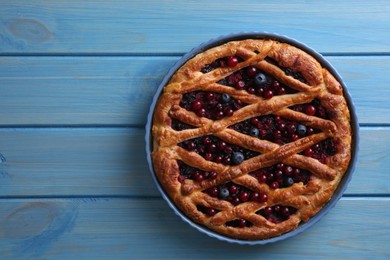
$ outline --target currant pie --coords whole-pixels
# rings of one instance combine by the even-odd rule
[[[293,230],[313,217],[331,198],[347,169],[351,159],[351,125],[350,114],[341,83],[312,56],[298,47],[267,38],[231,41],[197,54],[177,70],[163,89],[154,109],[152,131],[152,159],[155,174],[165,192],[180,211],[193,221],[221,235],[241,240],[260,240],[275,237]]]

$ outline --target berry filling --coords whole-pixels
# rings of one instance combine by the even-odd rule
[[[199,116],[208,118],[214,120],[221,119],[225,117],[232,116],[235,111],[247,105],[240,100],[232,98],[231,96],[225,93],[221,94],[221,93],[201,91],[192,91],[194,92],[185,93],[180,103],[180,106],[187,110],[195,112]]]
[[[296,93],[296,91],[284,85],[277,80],[273,77],[261,71],[258,68],[251,66],[240,69],[237,71],[225,78],[217,83],[228,86],[233,87],[239,90],[246,90],[248,93],[263,97],[265,99],[269,99],[274,96],[287,94]]]
[[[269,167],[263,168],[250,173],[250,175],[257,179],[261,183],[265,183],[273,189],[289,187],[295,183],[304,182],[302,183],[306,185],[310,179],[311,174],[309,171],[293,167],[289,165],[286,165],[282,163],[278,163]]]
[[[245,202],[250,201],[262,203],[267,202],[268,198],[267,194],[255,192],[241,185],[229,182],[222,185],[210,188],[204,191],[206,193],[212,197],[217,197],[224,200],[228,201],[234,205],[238,205]]]
[[[178,182],[182,182],[186,179],[190,179],[199,182],[206,179],[214,179],[217,177],[217,173],[215,172],[202,171],[202,170],[194,168],[188,165],[181,161],[178,161],[179,169],[180,175],[179,173]]]
[[[188,129],[192,129],[195,128],[195,127],[182,122],[176,119],[172,119],[172,121],[171,125],[172,129],[177,130],[175,131],[180,131]]]
[[[266,115],[264,116],[254,117],[231,126],[229,128],[233,129],[241,133],[245,134],[265,140],[271,141],[281,145],[291,142],[310,135],[319,131],[310,127],[282,118],[278,116],[270,115]]]
[[[295,111],[304,113],[311,116],[316,116],[325,119],[329,119],[329,115],[324,106],[322,106],[320,100],[316,99],[315,98],[312,102],[304,104],[295,105],[289,108]]]
[[[319,160],[320,162],[325,164],[327,158],[336,154],[337,152],[337,145],[335,140],[331,138],[328,138],[324,140],[301,152],[300,154]]]
[[[290,216],[296,213],[297,209],[293,207],[289,206],[278,205],[274,205],[274,206],[265,207],[257,212],[256,213],[263,216],[264,217],[269,221],[275,223],[279,223],[289,219]]]
[[[239,57],[235,56],[230,56],[222,58],[216,60],[209,64],[206,64],[201,70],[202,73],[207,73],[212,71],[220,67],[235,67],[238,63],[243,61],[244,60]]]
[[[239,228],[250,227],[254,225],[249,221],[244,219],[234,219],[236,220],[229,221],[224,224],[227,226]]]
[[[205,214],[205,215],[210,217],[215,215],[215,214],[219,212],[219,210],[209,207],[201,206],[202,205],[197,205],[197,210]]]
[[[285,67],[279,65],[277,61],[269,57],[266,57],[265,60],[270,63],[278,67],[282,70],[283,70],[286,75],[289,76],[293,77],[293,78],[298,80],[302,82],[307,84],[307,82],[306,80],[300,72],[295,72],[289,68]]]
[[[237,165],[248,159],[253,157],[259,154],[258,152],[252,151],[236,145],[228,143],[212,135],[207,136],[199,137],[182,142],[177,145],[189,151],[193,151],[197,153],[206,159],[206,160],[211,161],[218,163],[222,163],[226,165]]]

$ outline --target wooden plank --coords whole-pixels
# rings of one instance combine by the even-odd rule
[[[144,149],[144,129],[124,128],[65,128],[49,129],[0,129],[0,152],[4,160],[0,165],[0,196],[4,197],[15,196],[154,196],[159,196],[148,169]],[[390,127],[362,127],[361,132],[361,145],[358,162],[354,176],[347,190],[347,194],[390,194],[390,179],[382,177],[384,173],[390,172],[389,164],[390,156]]]
[[[0,125],[82,125],[144,125],[153,95],[162,79],[169,69],[181,57],[155,57],[6,57],[0,58]],[[353,57],[335,56],[328,56],[327,58],[338,70],[343,77],[353,98],[357,111],[360,123],[370,123],[377,124],[390,123],[390,109],[387,104],[390,93],[390,86],[385,76],[390,69],[390,58],[386,56]],[[376,91],[369,91],[373,87]]]
[[[390,250],[388,246],[390,222],[386,220],[390,214],[390,198],[345,198],[340,200],[332,211],[312,227],[300,234],[287,240],[272,244],[249,247],[226,243],[207,236],[197,231],[181,220],[173,212],[162,199],[133,199],[67,200],[63,199],[49,200],[0,200],[0,246],[3,258],[32,258],[116,259],[207,259],[211,256],[216,259],[289,259],[293,256],[304,259],[316,256],[316,259],[389,259]]]
[[[82,1],[78,0],[49,2],[40,0],[26,2],[22,0],[2,1],[0,8],[0,52],[5,53],[116,53],[172,53],[185,52],[203,42],[221,35],[244,31],[260,31],[275,32],[295,38],[322,52],[338,53],[343,52],[390,52],[389,4],[386,0],[366,1],[361,0],[347,1],[339,1],[335,0],[308,4],[304,1],[293,3],[289,1],[245,1],[194,1],[188,2],[150,0],[146,6],[142,0],[132,1]]]

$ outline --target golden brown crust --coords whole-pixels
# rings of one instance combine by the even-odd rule
[[[152,155],[154,170],[163,188],[177,207],[191,219],[219,233],[233,238],[253,240],[274,237],[293,230],[303,221],[307,221],[318,212],[331,197],[348,167],[351,155],[351,131],[349,110],[339,82],[311,56],[303,51],[288,44],[270,40],[249,40],[234,41],[215,47],[197,55],[184,64],[172,77],[164,89],[155,107],[152,131],[154,145]],[[320,129],[320,133],[314,134],[281,146],[271,142],[248,136],[227,128],[229,126],[252,117],[268,114],[273,114]],[[296,94],[276,96],[268,100],[216,83],[221,79],[226,77],[235,71],[248,66],[254,66],[270,74],[284,84],[298,91]],[[179,147],[177,144],[186,140],[210,134],[214,135],[227,142],[248,148],[261,154],[234,166],[229,166],[205,160],[202,156]],[[183,94],[195,90],[211,91],[228,94],[249,104],[235,112],[232,116],[216,121],[198,116],[194,113],[181,108],[179,104]],[[280,162],[310,171],[314,175],[306,185],[301,182],[283,189],[270,189],[267,184],[262,184],[248,174],[255,170],[273,165]],[[231,181],[257,192],[266,192],[269,200],[265,203],[249,201],[236,206],[224,200],[212,197],[201,191]],[[337,153],[327,159],[326,164],[298,153],[327,138],[333,138],[337,144]],[[279,204],[295,207],[298,211],[288,219],[279,223],[272,223],[262,216],[255,213],[265,207]],[[198,182],[188,179],[178,182],[179,168],[177,159],[193,167],[206,171],[213,171],[219,173],[215,179]],[[308,115],[288,109],[293,105],[310,102],[315,98],[319,99],[325,108],[330,111],[328,120]],[[234,67],[220,67],[208,73],[202,73],[201,69],[215,60],[232,55],[238,56],[244,60]],[[237,228],[225,225],[225,222],[243,217],[254,225],[249,227]],[[172,117],[196,127],[178,132],[171,128]],[[286,75],[280,67],[286,67],[303,75],[308,83],[304,83]],[[220,211],[210,218],[197,209],[197,205],[216,208]]]

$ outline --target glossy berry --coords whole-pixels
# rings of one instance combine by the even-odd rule
[[[224,110],[224,115],[228,116],[232,116],[234,112],[233,109],[229,108],[228,108]]]
[[[201,109],[203,105],[201,101],[196,100],[196,102],[195,100],[192,104],[192,109],[196,111],[197,110]]]
[[[258,73],[255,77],[255,84],[258,86],[262,86],[266,84],[267,82],[267,77],[266,75],[262,73]]]
[[[213,216],[218,212],[216,210],[212,208],[208,208],[206,211],[206,215],[209,216]]]
[[[270,99],[274,96],[274,92],[271,90],[265,90],[263,94],[263,97],[266,99]]]
[[[245,87],[245,82],[241,80],[239,81],[235,84],[235,88],[239,90],[243,90]]]
[[[217,177],[217,173],[215,172],[209,172],[209,174],[208,178],[211,179],[215,179]]]
[[[284,175],[290,176],[293,172],[293,168],[291,166],[285,165],[283,168],[283,174],[286,174]]]
[[[247,192],[240,192],[239,195],[239,199],[243,202],[244,202],[248,201],[249,197],[249,193]]]
[[[306,134],[307,130],[306,126],[299,124],[297,128],[297,132],[299,136],[304,136]]]
[[[207,192],[210,196],[215,197],[217,197],[219,193],[218,188],[214,187],[209,189],[208,188]]]
[[[238,222],[238,227],[242,227],[241,228],[246,226],[247,225],[247,221],[244,219],[239,219]]]
[[[224,187],[220,189],[219,192],[219,197],[223,199],[225,199],[230,196],[228,195],[230,194],[228,189],[225,187]]]
[[[250,132],[249,133],[250,135],[254,137],[258,137],[259,135],[259,130],[256,128],[251,128]]]
[[[245,159],[243,154],[240,152],[234,152],[231,159],[233,163],[233,164],[237,165],[242,163],[244,160]]]
[[[294,184],[294,182],[293,178],[289,177],[285,178],[285,180],[284,178],[283,183],[285,187],[289,187]]]
[[[231,98],[229,94],[225,93],[221,95],[221,99],[223,103],[229,103],[231,100]]]
[[[305,110],[306,114],[309,114],[307,115],[313,116],[316,112],[316,108],[312,105],[308,105]]]
[[[273,211],[272,207],[266,207],[263,209],[263,213],[267,216],[270,216],[273,212]]]
[[[250,66],[246,69],[247,75],[251,77],[256,75],[257,71],[256,67]]]
[[[272,182],[270,186],[271,186],[272,189],[276,189],[279,188],[279,183],[277,181],[273,181],[275,182]]]
[[[239,191],[238,190],[237,186],[233,185],[232,184],[229,188],[230,195],[231,194],[235,194]]]
[[[238,60],[237,57],[233,56],[229,56],[231,57],[228,57],[227,63],[229,67],[234,67],[238,64]]]

